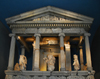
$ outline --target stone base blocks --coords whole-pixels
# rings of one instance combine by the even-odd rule
[[[5,71],[6,75],[5,79],[94,79],[94,71],[90,72],[86,71]]]

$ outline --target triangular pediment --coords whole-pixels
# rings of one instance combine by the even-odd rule
[[[77,22],[75,21],[79,22],[83,21],[82,20],[74,18],[72,18],[70,17],[57,14],[57,13],[48,12],[46,13],[35,16],[27,18],[20,20],[16,21],[16,23],[30,23],[28,22],[33,23],[43,23],[43,22],[47,23],[45,22],[50,23],[54,22],[57,23],[62,23],[60,22],[64,23],[71,22]]]
[[[13,23],[92,23],[93,19],[94,18],[92,18],[82,15],[76,13],[61,9],[49,6],[48,6],[46,7],[45,7],[31,11],[24,13],[23,13],[19,15],[14,16],[6,19],[6,20],[8,24]]]

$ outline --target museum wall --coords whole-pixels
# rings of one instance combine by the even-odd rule
[[[95,79],[100,79],[100,26],[99,26],[95,34],[91,44],[91,52],[92,60],[93,68],[95,71]]]
[[[0,79],[4,79],[5,75],[4,70],[6,70],[8,65],[9,54],[10,42],[9,32],[7,28],[3,25],[1,21],[0,22]],[[18,60],[17,47],[16,45],[15,61],[15,64]]]

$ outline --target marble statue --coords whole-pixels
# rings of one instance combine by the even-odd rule
[[[74,55],[74,64],[73,62],[74,68],[77,72],[78,71],[80,67],[79,65],[78,56],[76,55]]]
[[[20,68],[18,63],[16,63],[14,69],[16,71],[20,71]]]
[[[20,66],[20,70],[26,70],[27,59],[24,55],[20,55],[19,64]]]
[[[49,71],[53,71],[55,68],[54,63],[55,65],[55,57],[52,55],[48,55],[48,56],[43,58],[46,62],[48,65],[48,69]]]

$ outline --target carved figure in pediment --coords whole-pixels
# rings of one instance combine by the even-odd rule
[[[55,15],[47,15],[37,18],[33,19],[33,21],[71,21],[69,20],[68,19],[64,17],[60,17]]]
[[[14,69],[16,71],[20,71],[20,68],[18,63],[16,63]]]
[[[77,72],[78,71],[80,67],[79,65],[78,56],[76,55],[74,55],[74,64],[73,62],[74,68]]]
[[[55,68],[54,63],[55,65],[55,57],[52,55],[48,55],[48,56],[43,58],[46,62],[48,65],[48,69],[49,71],[53,71]]]
[[[24,55],[20,55],[19,64],[20,66],[20,70],[26,70],[27,59]]]

